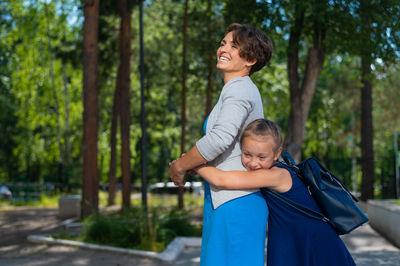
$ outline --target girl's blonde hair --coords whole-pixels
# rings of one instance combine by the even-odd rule
[[[274,150],[276,153],[281,146],[282,144],[282,139],[281,130],[279,126],[275,123],[269,120],[265,119],[258,119],[253,121],[245,128],[240,140],[241,144],[242,142],[245,137],[252,136],[260,136],[264,137],[268,136],[272,136],[275,143],[275,147]]]

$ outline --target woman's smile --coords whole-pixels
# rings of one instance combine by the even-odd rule
[[[220,56],[219,59],[219,60],[223,62],[227,62],[230,60],[228,58],[224,56]]]

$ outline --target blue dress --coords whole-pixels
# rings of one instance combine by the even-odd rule
[[[266,230],[268,218],[268,208],[264,198],[261,192],[256,192],[230,201],[225,203],[214,210],[212,204],[210,189],[208,182],[204,181],[205,193],[204,201],[203,224],[200,266],[242,266],[246,265],[257,266],[264,266],[266,234]]]
[[[270,214],[268,225],[267,260],[267,265],[272,266],[338,266],[355,265],[354,261],[346,247],[340,238],[329,224],[303,216],[291,208],[280,203],[266,193],[263,193],[268,203]],[[289,170],[292,178],[292,186],[290,190],[281,194],[290,199],[316,211],[321,211],[309,193],[307,188],[299,178],[293,174],[293,172],[284,165],[279,164],[275,166]]]

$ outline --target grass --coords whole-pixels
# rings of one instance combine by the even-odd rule
[[[57,207],[58,205],[58,200],[62,195],[58,193],[56,194],[42,194],[39,200],[22,201],[22,200],[13,201],[5,200],[0,200],[0,211],[3,210],[7,210],[11,209],[15,206],[23,206],[44,207]]]
[[[55,194],[43,194],[39,200],[33,201],[18,201],[0,200],[0,210],[8,210],[13,208],[13,206],[23,206],[46,207],[58,207],[58,202],[59,198],[67,194],[57,193]],[[173,194],[154,194],[148,193],[147,196],[148,205],[150,208],[155,207],[173,207],[178,205],[177,195]],[[191,208],[195,208],[203,206],[203,197],[199,195],[195,194],[188,194],[188,193],[184,195],[184,203],[186,207]],[[107,207],[108,193],[104,191],[99,191],[99,207]],[[131,205],[134,207],[140,207],[142,203],[141,197],[131,199]],[[122,200],[121,191],[118,191],[115,198],[115,205],[121,205]]]

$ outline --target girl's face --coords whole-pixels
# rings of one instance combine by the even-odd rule
[[[240,76],[248,75],[251,67],[254,63],[249,62],[245,59],[239,56],[239,45],[233,42],[233,33],[229,32],[220,43],[220,46],[217,51],[217,68],[221,71],[226,74],[232,74]]]
[[[276,145],[272,136],[248,136],[243,138],[241,146],[242,146],[242,153],[241,157],[243,166],[249,171],[260,169],[268,169],[277,161],[279,157],[281,152],[281,147],[277,152],[273,151]]]

